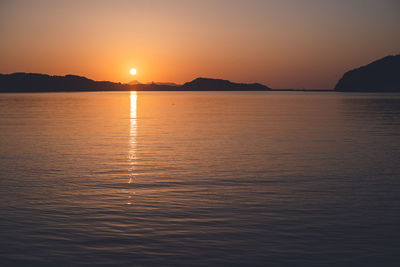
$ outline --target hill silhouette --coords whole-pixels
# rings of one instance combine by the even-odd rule
[[[96,81],[80,76],[73,75],[59,76],[51,76],[46,74],[26,73],[15,73],[11,74],[0,74],[0,92],[52,92],[85,91],[172,91],[240,91],[263,90],[271,90],[266,86],[257,83],[251,84],[234,83],[226,80],[203,78],[198,78],[183,85],[178,85],[166,83],[159,83],[143,84],[139,83],[129,84],[116,83],[107,81]]]
[[[51,92],[74,91],[126,91],[130,90],[130,86],[125,84],[109,82],[110,81],[96,81],[80,76],[73,75],[57,76],[51,76],[46,74],[26,73],[15,73],[11,74],[0,74],[0,92]]]
[[[271,90],[270,88],[264,85],[257,83],[248,84],[240,83],[234,83],[227,80],[218,79],[204,78],[198,78],[190,82],[185,83],[182,87],[188,90],[216,90],[216,89],[224,91],[260,91]]]
[[[393,56],[391,55],[373,62],[365,66],[346,72],[338,82],[335,88],[336,91],[349,92],[400,92],[400,55]]]

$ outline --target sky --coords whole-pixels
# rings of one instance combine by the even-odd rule
[[[236,82],[258,82],[274,88],[332,89],[344,72],[390,54],[400,54],[400,0],[250,0],[154,1],[150,0],[110,1],[0,0],[0,73],[26,72],[43,73],[54,75],[77,74],[96,80],[106,80],[125,83],[134,80],[142,82],[169,82],[182,83],[198,77],[223,78]],[[137,75],[133,76],[128,72],[132,68],[137,69]]]

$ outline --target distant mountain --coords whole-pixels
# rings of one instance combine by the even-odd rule
[[[0,92],[55,92],[78,91],[219,91],[248,91],[255,90],[260,91],[271,90],[268,87],[257,83],[250,84],[234,83],[226,80],[203,78],[198,78],[183,85],[178,85],[171,83],[160,83],[142,84],[134,80],[128,84],[124,84],[105,81],[96,81],[80,76],[73,75],[59,76],[51,76],[46,74],[26,73],[14,73],[12,74],[0,74]]]
[[[170,82],[154,82],[142,83],[136,80],[134,80],[128,83],[131,85],[139,85],[137,84],[144,85],[142,84],[147,85],[162,85],[175,86],[179,86],[178,84]]]
[[[155,84],[160,85],[174,86],[178,86],[178,84],[171,82],[155,82]]]
[[[257,83],[248,84],[240,83],[234,83],[227,80],[218,79],[204,78],[198,78],[190,82],[185,83],[182,87],[187,90],[204,90],[204,91],[208,90],[212,91],[214,90],[229,91],[260,91],[271,90],[270,88],[261,84]]]
[[[395,56],[388,56],[356,69],[346,72],[336,85],[335,90],[345,92],[400,92],[400,54]]]
[[[131,89],[131,90],[138,91],[181,91],[181,86],[179,85],[168,85],[153,83],[149,83],[147,84],[137,84],[132,86]]]
[[[46,74],[24,73],[14,73],[12,74],[0,74],[0,92],[51,92],[74,91],[128,91],[132,88],[127,84],[115,83],[107,81],[96,81],[80,76],[73,75],[59,76],[51,76]]]
[[[128,84],[132,85],[141,84],[138,80],[133,80],[128,83]]]

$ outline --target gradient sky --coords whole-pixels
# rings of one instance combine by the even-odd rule
[[[227,79],[237,82],[261,82],[273,88],[332,88],[345,71],[360,66],[387,55],[400,53],[400,0],[295,0],[235,1],[231,0],[173,1],[70,1],[0,0],[0,73],[25,72],[47,73],[56,75],[76,74],[97,80],[107,80],[119,82],[128,82],[132,80],[182,83],[200,76]],[[134,78],[129,73],[129,68],[136,68],[138,73]]]

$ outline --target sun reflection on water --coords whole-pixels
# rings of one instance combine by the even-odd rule
[[[137,135],[137,93],[135,92],[130,92],[130,122],[129,151],[129,158],[130,164],[129,175],[129,179],[128,183],[130,184],[134,182],[135,174],[136,149],[136,145],[137,141],[136,139]],[[128,200],[127,204],[130,205],[132,204],[132,195],[136,193],[131,191],[129,194]]]

